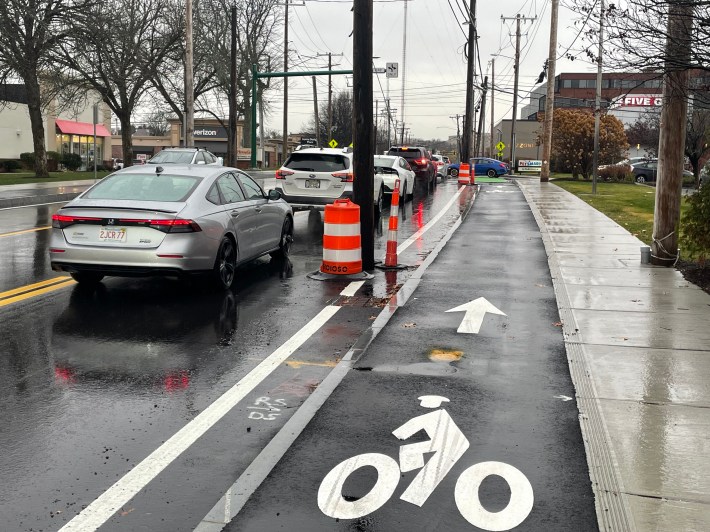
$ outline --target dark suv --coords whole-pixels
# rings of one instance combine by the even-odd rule
[[[426,184],[432,188],[436,185],[436,167],[432,159],[431,154],[426,148],[413,146],[393,146],[388,150],[387,155],[401,156],[408,161],[418,180]]]

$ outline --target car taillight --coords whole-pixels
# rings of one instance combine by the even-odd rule
[[[187,219],[181,219],[166,220],[144,220],[146,226],[156,229],[165,233],[179,233],[200,232],[201,228],[195,221]],[[119,224],[125,220],[118,220]]]
[[[426,158],[421,158],[419,159],[414,159],[414,163],[419,166],[426,166],[428,161]]]
[[[74,216],[65,215],[57,214],[52,215],[52,227],[62,229],[71,225],[78,223],[96,222],[100,222],[101,218],[92,217]]]
[[[353,182],[354,180],[354,174],[351,172],[337,172],[332,174],[333,177],[339,178],[344,182]]]
[[[288,176],[293,174],[296,172],[285,170],[277,170],[275,174],[275,178],[278,179],[284,179]]]

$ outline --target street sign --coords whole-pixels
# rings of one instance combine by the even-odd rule
[[[456,331],[460,333],[478,334],[486,313],[498,314],[506,317],[506,314],[499,310],[483,297],[480,297],[470,302],[448,310],[445,312],[465,312],[464,318]]]
[[[334,139],[331,139],[331,140],[328,144],[330,147],[334,149],[335,148],[338,146],[338,142]]]
[[[383,67],[373,67],[373,73],[378,74],[386,73],[386,71],[387,69]]]
[[[394,62],[390,63],[386,63],[386,77],[389,78],[397,78],[398,76],[398,63]]]
[[[499,141],[495,146],[498,152],[502,152],[505,149],[506,145],[501,141]]]

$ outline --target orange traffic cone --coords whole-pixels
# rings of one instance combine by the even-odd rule
[[[468,163],[461,163],[460,165],[458,177],[458,184],[463,185],[470,185],[470,167]]]

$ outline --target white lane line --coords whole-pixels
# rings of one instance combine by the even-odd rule
[[[236,384],[113,485],[86,508],[60,529],[60,532],[78,531],[85,532],[96,530],[105,523],[124,505],[136,495],[174,460],[212,427],[294,352],[323,325],[339,311],[340,307],[329,305]]]
[[[349,297],[353,297],[356,293],[358,289],[364,285],[365,281],[359,281],[357,282],[353,282],[348,285],[340,294],[342,296]]]
[[[429,221],[425,226],[420,229],[397,247],[397,253],[400,254],[408,247],[418,239],[442,218],[461,194],[465,188],[465,186],[461,186],[457,192],[444,207],[444,208],[439,211],[436,216]]]

